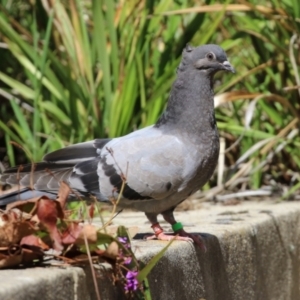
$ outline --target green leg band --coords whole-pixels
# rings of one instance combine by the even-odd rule
[[[172,225],[173,232],[174,231],[175,232],[179,230],[183,229],[183,226],[181,222],[178,222]]]

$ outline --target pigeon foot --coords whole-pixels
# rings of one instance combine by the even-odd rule
[[[199,234],[192,234],[187,232],[182,228],[175,231],[173,235],[171,234],[165,234],[159,223],[156,223],[151,226],[155,233],[155,235],[150,236],[145,239],[147,240],[151,240],[156,239],[164,241],[169,241],[173,239],[177,240],[182,241],[194,242],[199,248],[205,252],[207,251],[204,241]]]
[[[200,234],[193,234],[189,233],[182,229],[179,230],[174,233],[179,236],[178,237],[184,238],[184,237],[189,239],[190,240],[191,240],[201,249],[205,252],[207,251],[207,249],[205,245],[205,243]]]
[[[167,234],[166,234],[162,232],[163,233],[161,233],[157,235],[153,235],[146,238],[147,240],[151,240],[156,239],[164,241],[169,241],[173,239],[183,241],[188,241],[193,242],[193,239],[189,237],[185,237],[177,235]]]

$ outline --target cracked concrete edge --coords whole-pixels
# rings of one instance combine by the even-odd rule
[[[240,221],[223,224],[217,224],[216,220],[220,219],[220,209],[215,209],[190,213],[189,218],[203,220],[193,228],[195,232],[209,232],[202,235],[206,241],[207,253],[203,252],[190,243],[176,242],[172,245],[152,271],[149,277],[149,282],[153,300],[195,300],[203,299],[210,300],[253,300],[259,299],[268,300],[300,299],[300,203],[284,203],[277,205],[268,205],[261,207],[249,208],[249,212],[241,217],[235,219]],[[90,300],[97,299],[89,265],[83,269],[78,267],[60,268],[40,268],[20,270],[0,270],[0,299],[7,300],[36,300],[85,299]],[[102,300],[115,299],[125,299],[120,290],[111,283],[110,268],[101,268],[96,271]],[[146,241],[138,240],[133,242],[136,255],[147,263],[166,244],[159,241]],[[242,209],[232,207],[231,211],[237,211]],[[125,225],[126,216],[120,221]],[[179,215],[187,217],[186,212]]]

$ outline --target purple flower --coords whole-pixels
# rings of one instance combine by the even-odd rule
[[[123,243],[121,244],[126,244],[127,242],[127,237],[118,237],[119,242]]]
[[[128,291],[133,291],[137,290],[138,286],[138,281],[136,277],[138,273],[137,271],[128,271],[126,275],[126,279],[125,290]]]
[[[124,257],[124,263],[125,265],[129,265],[131,263],[132,259],[131,257]]]
[[[127,237],[118,237],[118,241],[123,244],[126,249],[130,248],[130,243],[129,245]]]

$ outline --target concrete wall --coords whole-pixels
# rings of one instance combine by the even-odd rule
[[[257,300],[300,300],[300,203],[292,202],[276,204],[263,202],[261,203],[248,203],[230,207],[206,205],[201,210],[176,213],[179,220],[184,222],[187,231],[201,233],[206,242],[207,252],[203,253],[200,249],[196,249],[193,244],[186,242],[174,242],[165,255],[155,267],[149,277],[151,291],[153,300],[197,300],[202,299],[211,300]],[[0,270],[0,300],[25,300],[96,299],[90,270],[88,266],[84,268],[75,267],[59,268],[54,267],[17,270]],[[110,270],[104,266],[98,266],[97,270],[99,287],[101,294],[101,299],[124,299],[122,292],[112,285],[109,274]],[[165,243],[160,241],[145,241],[141,239],[135,241],[134,245],[137,256],[146,262],[156,253],[164,247]],[[145,217],[140,213],[130,212],[118,217],[116,223],[132,226],[140,225],[140,232],[150,232],[149,224],[145,224]],[[163,224],[167,230],[169,226]]]

